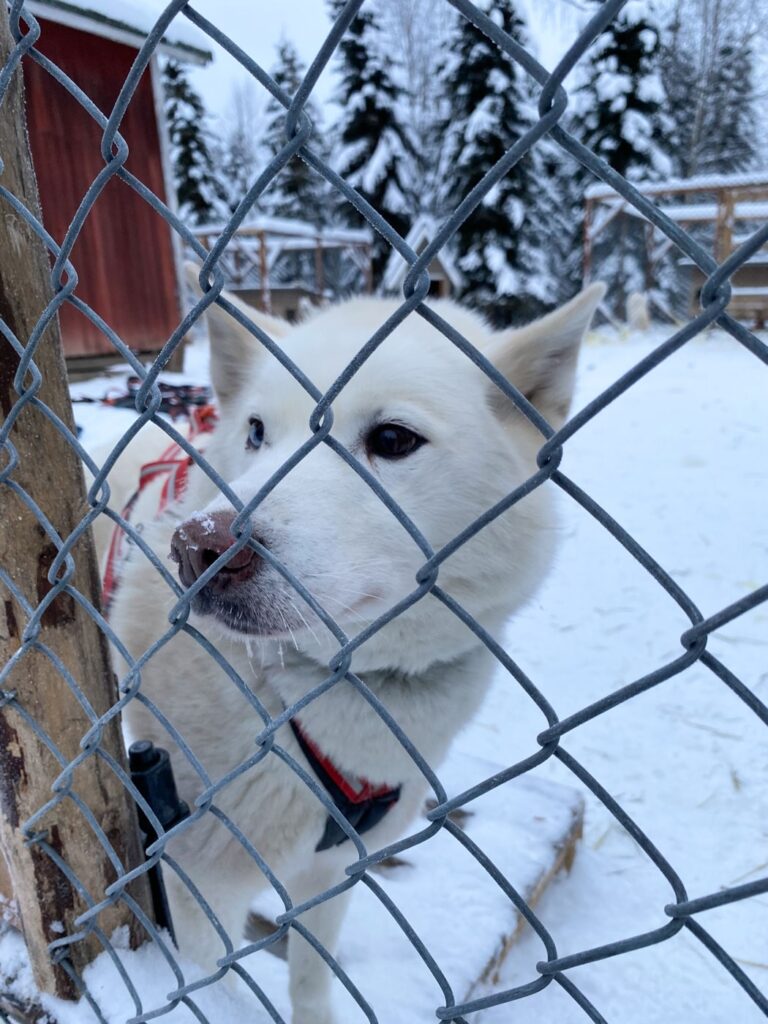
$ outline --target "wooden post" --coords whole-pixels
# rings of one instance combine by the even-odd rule
[[[373,251],[371,243],[366,243],[365,250],[366,259],[365,272],[365,290],[367,294],[371,294],[373,291]]]
[[[592,232],[593,200],[588,197],[585,202],[585,212],[583,224],[583,281],[584,285],[590,282],[592,271],[592,253],[593,245]]]
[[[649,295],[653,287],[655,281],[653,256],[655,232],[654,225],[647,221],[644,226],[645,257],[644,268],[644,286],[645,292]]]
[[[59,868],[38,844],[27,845],[21,828],[52,796],[51,784],[62,768],[17,710],[22,706],[68,760],[76,757],[90,722],[51,659],[29,648],[6,679],[5,688],[16,696],[0,709],[0,836],[38,987],[66,999],[78,994],[66,972],[50,963],[48,943],[78,929],[72,922],[87,907]],[[41,412],[28,404],[16,419],[10,437],[19,459],[10,479],[44,510],[59,536],[67,537],[86,512],[82,467],[77,456]],[[49,254],[24,220],[0,199],[0,317],[22,345],[26,343],[51,294]],[[117,698],[107,642],[95,623],[71,596],[61,595],[45,610],[38,639],[67,668],[98,715],[105,713]],[[0,565],[34,609],[51,589],[47,573],[58,550],[35,516],[9,485],[0,484]],[[134,803],[103,759],[90,755],[75,772],[71,788],[86,802],[128,872],[143,861]],[[36,826],[96,902],[117,876],[100,843],[71,799],[64,797]],[[37,218],[41,217],[27,137],[21,72],[17,69],[0,110],[0,155],[5,165],[0,181]],[[74,429],[58,323],[50,324],[34,356],[43,379],[37,398]],[[0,668],[23,647],[27,613],[10,591],[0,583]],[[98,606],[100,588],[92,537],[82,537],[74,551],[76,569],[70,584]],[[13,382],[20,359],[0,334],[0,426],[7,420],[18,398]],[[144,933],[124,903],[103,910],[97,922],[108,936],[119,926],[128,925],[135,945]],[[70,960],[78,972],[102,949],[96,937],[91,936],[70,947]],[[101,747],[125,767],[126,761],[118,722],[114,719],[103,731]],[[0,67],[13,48],[6,5],[0,3]],[[131,885],[130,894],[149,912],[149,889],[143,877]],[[7,466],[8,455],[0,452],[0,466]]]
[[[322,303],[325,287],[323,257],[322,239],[318,236],[315,242],[315,250],[314,254],[315,262],[315,290],[318,298],[318,302]]]
[[[715,259],[719,262],[724,261],[731,253],[733,247],[732,241],[735,207],[733,191],[727,187],[717,190],[717,215],[715,249]]]
[[[265,230],[258,231],[259,245],[259,266],[261,290],[261,310],[266,313],[271,313],[271,291],[269,283],[269,269]]]

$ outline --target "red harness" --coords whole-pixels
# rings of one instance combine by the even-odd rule
[[[305,733],[298,720],[294,717],[291,721],[294,732],[297,736],[303,749],[308,750],[311,755],[309,759],[313,765],[322,769],[339,789],[350,803],[357,805],[385,796],[393,792],[392,788],[386,785],[375,786],[366,779],[362,778],[351,779],[343,774],[328,757],[323,754],[311,738]]]
[[[194,461],[177,442],[173,442],[157,460],[144,464],[140,469],[138,487],[121,512],[121,516],[127,523],[138,499],[147,486],[159,478],[165,476],[157,511],[157,516],[165,511],[167,507],[182,498],[187,486],[190,467]],[[119,584],[120,572],[128,554],[130,540],[127,534],[120,526],[116,524],[111,537],[102,585],[102,606],[107,617]],[[193,442],[202,434],[211,433],[216,426],[218,415],[216,408],[210,405],[191,408],[188,441]]]
[[[293,732],[314,773],[348,823],[361,835],[374,827],[400,798],[400,787],[393,788],[385,784],[377,787],[364,778],[358,778],[352,781],[340,771],[330,758],[325,755],[307,735],[296,718],[291,718],[290,723]],[[328,815],[323,834],[316,847],[317,852],[339,845],[348,839],[347,834],[332,816]]]
[[[363,777],[351,779],[343,774],[329,757],[325,756],[304,731],[296,718],[289,720],[293,732],[312,770],[344,817],[360,835],[373,828],[399,799],[401,789],[385,785],[375,786]],[[174,441],[159,458],[140,467],[138,487],[122,510],[121,516],[127,523],[138,499],[147,486],[164,476],[165,480],[161,491],[157,515],[184,496],[188,482],[189,469],[194,460]],[[119,584],[121,570],[128,556],[130,539],[120,526],[116,525],[111,538],[102,586],[102,606],[107,617]],[[201,434],[213,432],[219,417],[215,407],[207,405],[191,409],[188,440],[193,443]],[[348,837],[330,814],[327,819],[325,829],[316,849],[323,850],[343,843]]]

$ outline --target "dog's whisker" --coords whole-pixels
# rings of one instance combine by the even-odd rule
[[[287,631],[291,638],[294,648],[298,653],[299,648],[294,634],[282,608],[276,605],[276,609],[280,617],[284,630]],[[281,651],[281,663],[282,661],[282,649]]]
[[[329,594],[327,601],[333,603],[343,610],[346,611],[359,621],[367,621],[366,617],[362,615],[359,611],[336,598],[330,595]]]
[[[301,620],[304,625],[311,634],[318,645],[320,644],[319,637],[297,604],[293,599],[290,599],[290,604],[293,609]]]
[[[255,677],[257,677],[263,674],[264,669],[265,647],[265,641],[260,636],[248,635],[245,638],[245,646],[249,665]],[[259,658],[260,664],[258,670],[254,662],[254,641],[259,653]]]

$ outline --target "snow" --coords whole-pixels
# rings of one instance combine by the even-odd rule
[[[768,523],[764,514],[768,482],[768,370],[729,337],[716,331],[696,339],[662,364],[567,442],[561,469],[606,508],[651,553],[708,616],[766,582]],[[707,669],[698,664],[565,736],[562,745],[616,797],[679,873],[692,898],[765,875],[765,823],[768,818],[768,737],[758,719]],[[507,629],[505,646],[563,718],[677,656],[688,620],[654,580],[586,513],[563,495],[560,557],[544,589]],[[604,807],[554,758],[529,775],[541,787],[556,782],[577,788],[586,800],[585,831],[571,875],[562,875],[546,892],[536,911],[564,955],[665,925],[671,887]],[[579,968],[568,973],[608,1021],[636,1024],[700,1021],[704,1024],[757,1024],[765,1017],[693,935],[684,930],[666,943]],[[434,982],[365,891],[356,896],[360,914],[345,933],[340,960],[379,1010],[385,998],[401,1009],[378,1019],[411,1024],[402,1007],[440,1001]],[[452,792],[477,779],[454,774],[479,758],[507,765],[539,749],[535,738],[546,723],[517,685],[500,672],[485,708],[459,738],[445,777]],[[457,937],[437,959],[459,991],[476,968],[473,939],[502,907],[457,875],[444,904],[432,910],[406,894],[407,883],[377,875],[428,932],[453,905],[459,909]],[[768,981],[765,948],[765,897],[756,897],[697,916],[763,991]],[[764,700],[768,699],[768,609],[762,605],[711,636],[708,648]],[[661,328],[635,338],[607,331],[591,337],[581,357],[576,408],[582,407],[667,337]],[[554,984],[514,1004],[515,1024],[582,1024],[586,1015]],[[162,960],[149,949],[120,953],[148,1006],[160,1006],[176,984]],[[527,930],[513,948],[496,987],[481,987],[472,993],[477,998],[538,978],[535,964],[544,957],[540,941]],[[268,1019],[221,985],[193,996],[212,1024]],[[108,1024],[122,1024],[134,1010],[110,963],[102,956],[86,979],[108,1004]],[[6,976],[18,974],[18,991],[31,995],[32,985],[19,939],[8,933],[0,938],[0,966]],[[513,786],[496,790],[513,825],[509,869],[518,873],[528,840],[521,841]],[[280,1013],[287,1012],[284,963],[264,956],[264,982]],[[102,436],[128,411],[78,405]],[[62,1024],[91,1024],[90,1010],[45,1003]],[[513,1016],[508,1003],[471,1016],[477,1024],[504,1024]],[[339,987],[338,1002],[342,1024],[362,1020]],[[205,373],[202,347],[192,350],[187,372]],[[194,1019],[181,1005],[163,1018],[173,1024]],[[428,846],[406,853],[407,860],[430,857]],[[441,875],[445,847],[433,870]]]
[[[621,110],[626,104],[626,95],[632,91],[632,79],[630,75],[617,73],[616,69],[610,67],[601,73],[595,84],[595,88],[598,99],[602,102],[608,102],[623,99],[622,105],[618,107],[614,105],[612,109]]]
[[[646,116],[636,109],[628,109],[625,114],[622,125],[622,139],[630,144],[639,151],[650,146],[652,126]]]
[[[643,78],[639,84],[637,96],[640,100],[647,103],[654,103],[663,104],[666,98],[661,77],[659,74],[649,74]]]
[[[435,218],[423,213],[414,223],[405,239],[406,244],[418,255],[433,239],[439,227]],[[386,267],[381,287],[386,293],[398,291],[402,285],[409,267],[397,251],[393,249]],[[442,247],[437,257],[441,268],[454,290],[458,291],[462,284],[462,277],[455,263],[450,243]]]
[[[740,174],[695,176],[688,178],[669,178],[665,180],[645,183],[634,183],[636,188],[643,194],[661,194],[674,190],[681,190],[686,192],[707,191],[718,188],[759,186],[757,187],[768,187],[768,173],[763,171]],[[602,183],[597,183],[585,189],[585,197],[590,198],[608,198],[616,195],[615,189]]]
[[[713,332],[672,357],[567,443],[561,469],[598,500],[649,550],[708,615],[766,582],[768,527],[762,512],[768,492],[767,369],[730,338]],[[678,871],[693,898],[765,875],[768,739],[758,719],[704,667],[697,666],[566,736],[562,744],[618,799]],[[642,569],[589,516],[564,499],[564,545],[556,570],[534,604],[508,629],[507,648],[563,717],[677,656],[687,620]],[[673,898],[668,884],[602,805],[586,791],[586,834],[570,876],[559,879],[545,895],[537,911],[564,955],[656,928],[668,921],[663,909]],[[607,1020],[631,1024],[664,1024],[693,1020],[714,1024],[756,1024],[765,1017],[691,934],[684,931],[667,943],[569,972]],[[533,738],[544,723],[525,698],[501,678],[479,722],[464,734],[464,747],[514,751],[517,757],[535,749]],[[764,992],[768,983],[764,936],[765,900],[759,896],[697,917]],[[708,648],[764,700],[768,698],[765,659],[768,613],[764,605],[735,621],[712,637]],[[607,335],[587,346],[582,358],[577,407],[590,400],[664,337],[660,330],[634,340]],[[516,1023],[582,1024],[586,1017],[555,984],[536,996],[514,1003]],[[543,949],[528,932],[503,968],[500,989],[532,980]],[[552,759],[537,774],[566,783],[573,777]],[[477,1024],[509,1020],[501,1007],[477,1015]]]
[[[719,208],[716,203],[686,204],[679,204],[659,205],[659,209],[672,220],[684,223],[698,221],[708,222],[717,220]],[[768,202],[741,202],[733,204],[733,220],[761,220],[768,219]],[[627,203],[627,212],[643,216]]]
[[[313,240],[319,239],[323,242],[341,244],[345,243],[360,244],[371,242],[373,232],[367,228],[353,228],[337,227],[329,228],[317,227],[302,220],[275,216],[259,215],[247,218],[238,231],[238,238],[243,237],[246,232],[256,234],[262,231],[269,234],[297,236]],[[195,228],[195,233],[201,237],[223,233],[228,225],[223,222]]]
[[[10,929],[0,933],[0,976],[4,989],[9,990],[21,1001],[32,1001],[37,997],[37,993],[25,945],[19,933],[14,930]]]
[[[497,290],[500,295],[515,295],[520,289],[520,274],[507,261],[506,255],[502,248],[491,241],[481,247],[483,262],[490,268],[494,275]],[[510,207],[515,215],[519,210],[519,204],[510,203]],[[513,224],[517,218],[513,216]]]
[[[631,0],[621,9],[622,19],[630,25],[635,25],[645,20],[647,20],[650,14],[650,4],[645,0]]]
[[[111,938],[121,963],[129,974],[137,983],[137,990],[146,1009],[167,1006],[169,993],[177,988],[177,979],[164,958],[148,944],[136,951],[128,950],[122,935],[116,933]],[[84,971],[84,980],[90,993],[101,1008],[107,1024],[123,1024],[136,1016],[135,1004],[111,959],[105,953]],[[243,1016],[243,1001],[225,985],[217,984],[194,992],[192,999],[211,1024],[224,1024],[249,1019],[260,1022],[260,1018]],[[49,997],[43,997],[41,1003],[57,1024],[93,1024],[94,1015],[85,1003],[71,1004]],[[201,1018],[185,1007],[180,1006],[159,1018],[168,1024],[191,1024]],[[179,955],[178,962],[184,975],[189,981],[202,976],[202,971]],[[166,943],[172,948],[169,937],[165,934]]]
[[[71,11],[93,20],[94,31],[98,33],[98,25],[106,20],[114,25],[145,36],[151,31],[166,7],[162,0],[34,0],[30,5],[31,9],[42,16],[57,20],[62,12]],[[209,56],[210,44],[208,37],[183,17],[177,16],[172,22],[164,37],[165,43],[195,50],[200,55]]]
[[[496,955],[505,937],[514,932],[519,920],[508,899],[468,852],[446,832],[439,833],[427,843],[403,852],[400,866],[384,868],[372,877],[403,913],[442,970],[458,1000],[465,1000]],[[379,1021],[400,1024],[420,1024],[433,1019],[436,1007],[446,1002],[437,982],[385,907],[363,884],[354,891],[339,950],[340,962],[373,1008]],[[557,842],[568,834],[581,808],[580,798],[573,790],[532,778],[495,790],[473,803],[463,829],[487,853],[496,866],[524,892],[532,891],[544,868],[551,866]],[[471,783],[494,775],[502,766],[457,750],[440,772],[450,798]],[[258,978],[288,1018],[284,993],[287,986],[287,965],[271,958],[256,969]],[[359,1024],[361,1011],[340,990],[336,1005],[340,1024]],[[278,900],[257,902],[257,910],[266,918],[283,911]]]

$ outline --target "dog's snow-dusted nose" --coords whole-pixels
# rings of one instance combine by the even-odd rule
[[[231,529],[235,516],[231,511],[198,514],[183,522],[174,532],[171,542],[171,558],[178,563],[179,578],[185,587],[189,587],[225,552],[235,543]],[[247,546],[236,552],[206,585],[217,592],[222,592],[232,584],[246,581],[252,577],[257,570],[260,559],[251,548]]]

